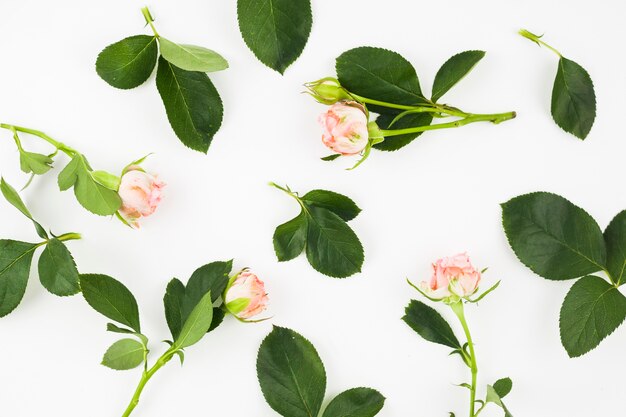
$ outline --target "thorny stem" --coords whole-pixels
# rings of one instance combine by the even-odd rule
[[[548,44],[541,40],[542,35],[536,35],[524,29],[521,29],[518,33],[522,36],[538,44],[538,45],[542,45],[546,47],[552,51],[560,57],[562,57],[562,54],[557,50]]]
[[[149,7],[143,7],[141,10],[146,22],[151,28],[156,38],[160,38],[160,36],[156,29],[154,25],[154,19],[151,14],[148,8]]]
[[[14,135],[14,139],[19,150],[23,150],[21,146],[17,132],[27,133],[38,137],[44,140],[49,143],[57,149],[63,152],[68,156],[72,157],[78,153],[76,150],[62,143],[55,140],[43,132],[36,130],[14,125],[6,124],[0,124],[0,128],[3,128],[12,131]]]

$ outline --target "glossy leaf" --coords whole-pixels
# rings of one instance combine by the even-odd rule
[[[347,222],[355,218],[362,210],[350,198],[335,192],[324,190],[313,190],[302,196],[302,200],[308,204],[323,208],[333,212]]]
[[[585,139],[591,130],[596,114],[596,99],[592,80],[586,70],[574,61],[561,57],[559,61],[558,69],[553,88],[551,109],[554,120],[565,131],[572,134],[581,139]]]
[[[414,127],[427,126],[431,124],[433,119],[429,113],[416,113],[407,115],[396,122],[392,126],[391,124],[400,112],[390,113],[380,115],[376,120],[376,122],[381,129],[401,129]],[[413,133],[388,137],[382,142],[374,145],[374,148],[384,151],[395,151],[409,144],[415,139],[423,134],[424,132]]]
[[[614,218],[606,229],[604,234],[607,250],[607,269],[615,282],[622,285],[626,280],[626,210],[621,212]]]
[[[32,258],[37,245],[31,243],[9,240],[0,240],[0,317],[4,317],[16,308],[23,298],[28,281]]]
[[[301,54],[307,42],[312,26],[312,16],[310,0],[237,0],[237,11],[240,31],[246,44],[258,59],[264,64],[282,74]]]
[[[49,240],[39,259],[38,265],[39,277],[42,284],[49,292],[59,296],[63,296],[74,295],[80,291],[80,276],[73,258],[71,254],[64,243],[55,238]]]
[[[606,262],[606,250],[602,232],[593,218],[583,210],[562,197],[551,193],[539,192],[518,196],[502,205],[503,224],[509,243],[521,262],[542,277],[553,280],[564,280],[583,276],[603,269]]]
[[[218,53],[203,47],[191,45],[178,44],[161,37],[159,39],[161,56],[172,64],[179,68],[189,71],[212,72],[224,70],[228,68],[228,62]]]
[[[180,349],[190,346],[200,341],[204,335],[208,332],[211,326],[213,314],[213,302],[211,296],[211,292],[207,292],[196,305],[186,319],[182,327],[179,335],[174,341],[173,348]]]
[[[35,220],[16,190],[2,178],[0,180],[0,191],[8,202],[16,208],[29,219],[33,222],[37,233],[42,239],[48,239],[48,235],[44,228]]]
[[[42,154],[29,152],[20,150],[20,167],[23,172],[28,173],[32,173],[36,175],[42,175],[48,172],[52,167],[53,160],[50,156]]]
[[[325,395],[326,383],[326,376],[323,364],[313,345],[304,337],[290,329],[274,326],[273,330],[263,341],[260,347],[257,358],[257,374],[263,395],[271,408],[284,417],[313,417],[318,416]]]
[[[136,300],[132,293],[120,282],[109,276],[96,274],[82,274],[80,277],[80,283],[83,295],[88,304],[95,310],[110,319],[129,327],[139,334],[141,332],[138,308]]]
[[[278,226],[275,231],[273,238],[274,249],[279,262],[291,260],[301,254],[305,247],[307,234],[307,216],[303,210],[299,215],[293,219],[285,223]]]
[[[144,83],[150,76],[156,64],[158,52],[156,38],[152,36],[142,35],[138,35],[129,37],[108,46],[99,54],[96,63],[96,70],[99,76],[111,86],[122,89],[129,89],[134,88]]]
[[[601,278],[594,276],[586,276],[577,281],[569,291],[563,303],[560,314],[560,333],[562,343],[571,358],[580,356],[597,347],[602,340],[613,332],[626,319],[626,298],[613,286]]]
[[[370,388],[354,388],[343,392],[335,397],[329,404],[323,414],[323,417],[373,417],[384,407],[385,398],[382,394],[375,390]]]
[[[169,121],[174,131],[183,144],[192,149],[206,153],[215,134],[221,126],[223,114],[223,106],[219,94],[206,74],[200,72],[186,71],[175,66],[161,57],[159,61],[156,80],[158,90],[164,104]]]
[[[428,341],[450,347],[454,349],[462,349],[461,345],[447,321],[435,310],[422,302],[416,300],[412,300],[405,310],[405,314],[402,319],[416,332],[423,338]]]
[[[466,76],[485,55],[485,51],[472,50],[465,51],[455,55],[445,62],[436,74],[432,91],[432,101],[436,102],[455,85]]]
[[[135,368],[143,363],[144,357],[144,347],[141,343],[134,339],[126,338],[118,341],[109,347],[104,356],[101,364],[115,370],[127,370]]]

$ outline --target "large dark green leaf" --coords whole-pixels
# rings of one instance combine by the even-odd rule
[[[127,338],[125,339],[121,339],[110,346],[104,355],[102,362],[103,365],[115,370],[127,370],[132,369],[140,365],[144,359],[144,347],[138,340]]]
[[[163,301],[164,301],[164,308],[167,323],[173,338],[176,339],[180,333],[180,331],[184,322],[182,308],[184,302],[185,292],[185,286],[180,280],[173,278],[168,284],[166,290]]]
[[[171,63],[179,68],[189,71],[210,72],[219,71],[228,68],[228,62],[220,55],[213,51],[203,47],[192,45],[177,44],[162,37],[159,40],[161,53],[164,58]]]
[[[607,250],[607,268],[613,280],[619,284],[623,284],[626,280],[626,210],[621,212],[614,218],[606,229],[604,234]]]
[[[246,44],[261,62],[282,74],[301,54],[307,42],[312,26],[312,17],[310,0],[237,0],[237,11],[240,31]]]
[[[422,302],[416,300],[412,300],[405,310],[405,314],[402,319],[416,332],[426,340],[431,342],[441,344],[456,349],[460,349],[461,345],[447,321],[435,310]]]
[[[307,258],[314,269],[328,276],[340,278],[348,277],[360,271],[364,260],[364,254],[362,245],[354,231],[336,214],[326,209],[314,206],[306,205],[308,217],[308,227],[306,249]]]
[[[129,89],[134,88],[144,83],[149,77],[153,70],[157,60],[158,50],[156,38],[152,36],[142,35],[138,35],[129,37],[108,46],[99,54],[96,63],[96,70],[99,76],[111,86],[122,89]]]
[[[135,332],[140,333],[140,324],[138,308],[136,300],[132,293],[122,283],[107,275],[93,274],[80,274],[80,282],[83,295],[88,304],[95,310],[105,316],[134,330]]]
[[[279,262],[287,261],[293,259],[302,253],[306,244],[307,230],[307,216],[303,210],[299,215],[293,219],[277,227],[274,234],[273,239],[274,248]]]
[[[19,210],[23,214],[32,221],[35,227],[37,234],[43,239],[47,239],[48,235],[44,228],[35,220],[16,190],[2,178],[0,180],[0,190],[6,200]]]
[[[569,291],[563,303],[560,313],[560,331],[562,343],[571,358],[583,355],[598,346],[601,341],[615,330],[626,319],[626,298],[613,286],[601,278],[594,276],[585,276],[576,282]]]
[[[455,55],[445,62],[436,74],[432,91],[432,101],[436,102],[448,91],[471,71],[474,67],[485,55],[485,51],[472,50],[465,51]]]
[[[544,192],[538,192],[516,197],[502,205],[503,225],[511,247],[522,262],[536,273],[545,278],[553,280],[564,280],[583,276],[604,269],[606,262],[606,250],[602,232],[593,218],[582,209],[560,196]]]
[[[199,300],[185,320],[179,335],[174,341],[173,348],[180,349],[191,346],[201,340],[210,329],[213,317],[213,304],[211,292],[209,291]]]
[[[335,397],[329,404],[323,414],[323,417],[374,417],[383,408],[385,400],[384,396],[376,390],[369,388],[354,388],[343,392]]]
[[[73,295],[80,291],[80,276],[73,258],[71,254],[64,243],[55,238],[49,240],[39,259],[38,265],[39,277],[42,284],[48,291],[56,295],[63,296]]]
[[[24,295],[28,280],[32,258],[37,245],[31,243],[9,240],[0,240],[0,317],[6,316],[18,306]]]
[[[289,329],[274,326],[272,332],[265,338],[260,347],[257,358],[257,374],[263,395],[271,408],[284,417],[317,417],[324,398],[326,386],[326,376],[323,364],[313,345],[301,335]]]
[[[160,57],[156,80],[158,90],[164,104],[169,121],[175,133],[185,146],[198,151],[206,153],[215,134],[221,126],[223,114],[223,106],[219,94],[207,75],[201,72],[187,71],[179,68]]]
[[[302,200],[310,205],[312,205],[323,208],[333,212],[347,222],[355,218],[362,210],[357,206],[353,200],[346,196],[335,192],[324,190],[311,190],[302,197]]]
[[[417,113],[409,114],[396,121],[392,126],[391,124],[399,113],[390,113],[381,115],[375,120],[381,129],[401,129],[424,126],[430,125],[433,119],[430,113]],[[386,137],[384,141],[376,144],[374,147],[379,150],[386,151],[395,151],[407,145],[425,132],[418,132],[415,133],[393,136]]]
[[[563,130],[576,136],[581,139],[585,139],[590,131],[594,122],[596,113],[596,101],[593,83],[587,71],[575,62],[563,57],[560,57],[558,68],[553,88],[551,109],[554,120]]]

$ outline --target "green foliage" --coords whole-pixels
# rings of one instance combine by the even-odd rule
[[[384,407],[385,397],[376,390],[369,388],[354,388],[343,392],[336,396],[329,404],[323,413],[323,417],[373,417]]]
[[[137,302],[133,294],[122,283],[107,275],[95,274],[83,274],[79,276],[83,295],[88,304],[95,310],[110,319],[129,327],[139,334],[141,332],[139,315]]]
[[[27,173],[31,173],[35,175],[42,175],[48,172],[52,167],[53,160],[50,156],[42,154],[29,152],[19,149],[20,155],[20,167],[23,172]]]
[[[0,242],[0,317],[4,317],[14,310],[20,303],[24,295],[29,276],[32,258],[37,245],[31,243],[2,239]]]
[[[172,348],[176,350],[185,348],[194,344],[201,340],[204,335],[208,332],[211,325],[213,314],[213,303],[211,297],[211,293],[209,290],[201,299],[188,316],[183,325],[179,335],[174,341]]]
[[[466,76],[485,55],[484,51],[469,50],[471,51],[465,51],[455,55],[445,62],[436,74],[432,91],[432,101],[436,102],[455,85]]]
[[[512,417],[512,415],[504,404],[502,400],[511,390],[512,386],[512,381],[508,378],[504,378],[497,381],[492,385],[494,386],[488,385],[487,388],[487,393],[486,402],[490,402],[495,404],[501,407],[505,413],[505,417]]]
[[[416,300],[412,300],[405,310],[405,314],[402,319],[417,333],[426,340],[431,342],[441,344],[456,349],[462,349],[460,342],[447,322],[436,310],[425,304]]]
[[[336,214],[347,222],[354,219],[362,210],[349,198],[341,194],[335,192],[324,190],[312,190],[302,196],[302,200],[309,205],[311,205],[326,209]]]
[[[2,178],[0,180],[0,191],[8,202],[18,209],[24,215],[33,222],[37,233],[42,239],[47,239],[48,235],[44,228],[35,220],[16,190]]]
[[[135,368],[143,363],[145,350],[144,346],[141,343],[134,339],[126,338],[118,341],[108,348],[103,358],[102,363],[105,366],[115,370],[127,370]]]
[[[216,52],[199,46],[191,45],[178,44],[168,40],[160,36],[159,43],[162,56],[168,61],[179,68],[187,71],[212,72],[224,70],[228,68],[228,62],[220,55]]]
[[[607,253],[607,260],[606,265],[609,272],[618,285],[626,282],[626,210],[619,213],[611,222],[604,232],[604,238],[606,243]]]
[[[129,37],[108,46],[99,54],[96,63],[96,70],[99,76],[111,86],[122,89],[132,89],[144,83],[149,77],[153,71],[156,64],[158,52],[157,42],[155,36],[140,35]]]
[[[555,122],[564,130],[583,140],[587,137],[593,125],[596,114],[596,99],[592,81],[586,70],[575,62],[560,56],[557,74],[554,83],[552,94],[551,112]]]
[[[77,294],[80,290],[80,276],[73,258],[66,246],[57,237],[49,240],[39,259],[38,265],[39,277],[42,284],[47,290],[53,294],[60,296],[65,296]]]

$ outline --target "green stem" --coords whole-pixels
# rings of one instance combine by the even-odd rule
[[[160,36],[155,27],[153,23],[155,21],[154,20],[148,8],[149,7],[143,7],[141,10],[147,24],[149,24],[156,38],[160,38]]]
[[[471,114],[464,118],[453,122],[422,126],[411,128],[392,130],[382,130],[383,135],[387,137],[422,132],[430,130],[435,130],[460,127],[472,123],[486,121],[498,124],[504,121],[512,119],[516,117],[516,112],[506,112],[508,113],[490,114]]]
[[[401,110],[409,110],[418,113],[422,112],[429,113],[443,113],[452,116],[464,117],[470,115],[457,109],[453,109],[447,106],[434,103],[421,106],[405,105],[398,104],[381,101],[364,97],[351,93],[349,93],[354,99],[362,103],[375,105],[390,108]]]
[[[77,233],[66,233],[57,237],[57,238],[59,241],[63,241],[78,240],[82,238],[81,234]]]
[[[164,353],[151,368],[143,371],[142,376],[140,380],[132,398],[129,404],[121,417],[128,417],[139,403],[139,400],[145,386],[155,373],[171,359],[174,354],[174,352],[170,349]]]
[[[278,189],[284,192],[292,197],[297,200],[299,204],[304,211],[308,213],[308,210],[298,195],[298,194],[290,190],[289,187],[283,187],[273,182],[269,182],[269,185]]]
[[[557,50],[548,44],[541,40],[541,37],[544,35],[539,36],[532,33],[524,29],[521,29],[518,33],[522,36],[538,44],[538,45],[542,45],[546,47],[552,51],[560,57],[562,57],[562,54]]]
[[[55,140],[43,132],[36,130],[14,125],[6,124],[0,124],[0,128],[8,129],[14,133],[14,140],[15,138],[18,145],[18,149],[21,149],[21,143],[19,143],[19,138],[17,138],[17,132],[27,133],[38,137],[44,140],[49,143],[57,149],[72,157],[79,152],[62,143]]]
[[[476,417],[477,413],[475,413],[476,393],[477,377],[478,369],[474,345],[468,325],[465,317],[464,310],[463,301],[459,301],[450,305],[452,309],[457,316],[463,328],[466,337],[470,355],[471,384],[470,393],[470,406],[469,417]]]

